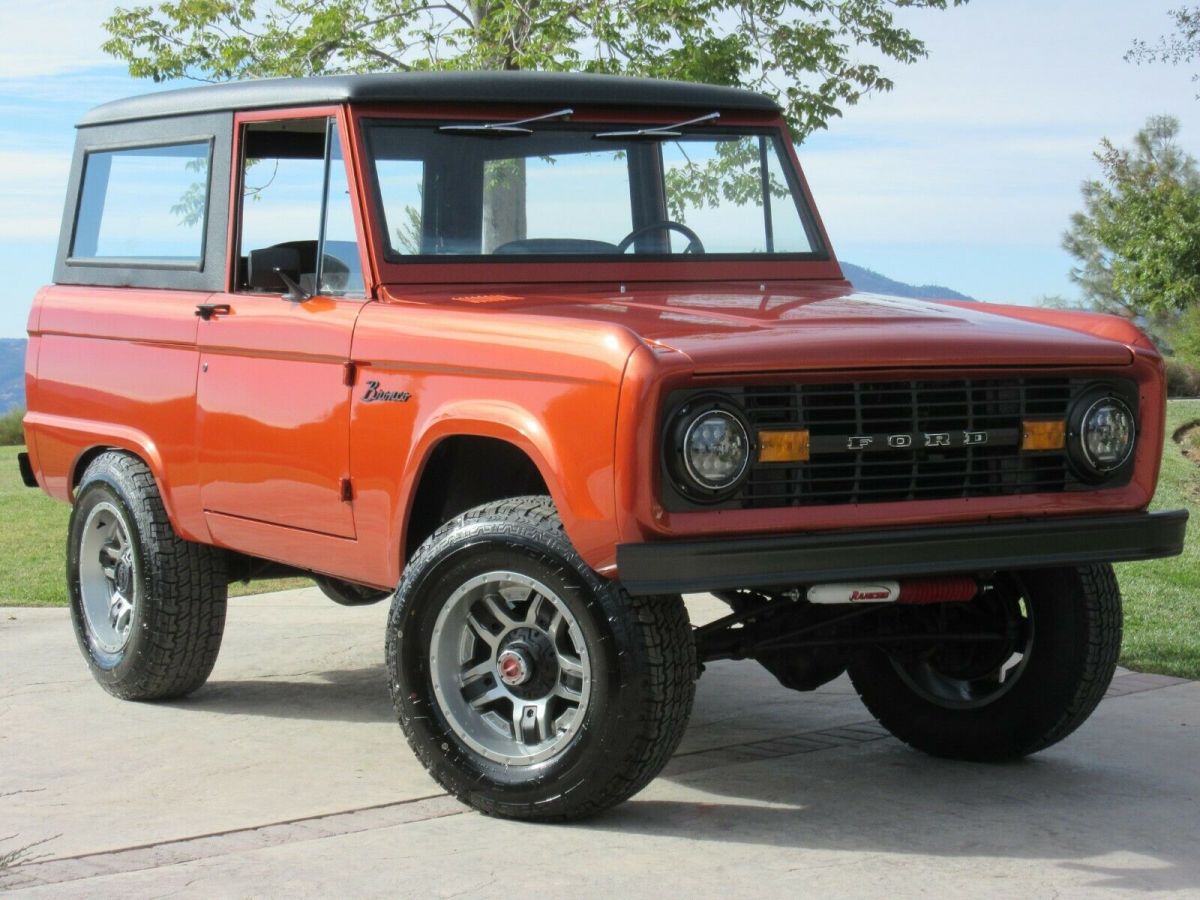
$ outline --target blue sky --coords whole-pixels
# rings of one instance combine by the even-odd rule
[[[1121,59],[1132,37],[1153,39],[1169,27],[1167,12],[1178,0],[975,0],[968,7],[944,13],[909,11],[903,17],[927,42],[931,58],[912,67],[895,69],[896,90],[864,101],[802,147],[800,155],[838,256],[904,281],[940,283],[985,300],[1030,303],[1045,294],[1075,295],[1067,276],[1072,261],[1058,246],[1070,214],[1079,207],[1079,181],[1096,173],[1091,155],[1103,135],[1125,144],[1150,115],[1169,112],[1182,119],[1184,148],[1200,157],[1200,102],[1188,69],[1128,65]],[[5,299],[0,308],[0,337],[21,336],[32,295],[51,275],[75,120],[95,104],[153,89],[151,84],[132,80],[99,50],[107,0],[2,0],[0,26],[6,45],[0,66],[0,269],[6,273]]]

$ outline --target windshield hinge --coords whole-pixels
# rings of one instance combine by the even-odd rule
[[[342,502],[352,502],[353,498],[353,489],[350,477],[344,477],[340,479],[340,498]]]

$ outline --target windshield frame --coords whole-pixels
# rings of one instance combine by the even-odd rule
[[[798,253],[627,254],[620,256],[601,254],[397,254],[389,251],[382,196],[369,146],[368,128],[380,122],[430,129],[449,123],[501,122],[535,114],[526,106],[507,106],[398,109],[394,106],[352,106],[359,182],[372,253],[377,263],[381,282],[418,284],[484,282],[503,283],[710,280],[783,280],[842,277],[781,116],[742,112],[723,114],[718,125],[688,129],[688,137],[716,134],[764,135],[776,146],[781,170],[797,203],[800,219],[814,251]],[[566,128],[601,132],[615,126],[659,127],[696,113],[688,110],[639,110],[611,107],[578,109]],[[522,137],[494,137],[476,139],[520,142]],[[557,121],[548,127],[564,128]]]

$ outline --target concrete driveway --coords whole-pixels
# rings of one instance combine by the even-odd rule
[[[186,701],[160,705],[122,703],[103,693],[86,672],[64,610],[0,609],[0,839],[0,855],[39,840],[42,859],[8,871],[0,884],[31,896],[451,896],[455,895],[576,896],[1008,896],[1200,894],[1200,683],[1122,673],[1092,719],[1066,742],[1022,763],[990,766],[940,761],[909,750],[873,724],[844,678],[810,695],[787,691],[753,663],[713,663],[701,680],[691,729],[666,772],[632,801],[594,820],[566,827],[487,820],[443,795],[411,755],[392,716],[381,658],[386,605],[346,610],[305,589],[232,601],[224,646],[210,684]],[[694,622],[714,617],[714,601],[690,597]]]

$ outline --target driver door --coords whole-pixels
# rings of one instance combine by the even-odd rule
[[[236,232],[232,292],[212,297],[210,311],[199,324],[200,367],[197,390],[201,500],[214,534],[228,533],[234,519],[347,538],[355,537],[349,466],[350,391],[347,375],[353,329],[365,298],[362,260],[336,110],[316,117],[308,110],[302,116],[241,123],[238,146],[240,209]]]

